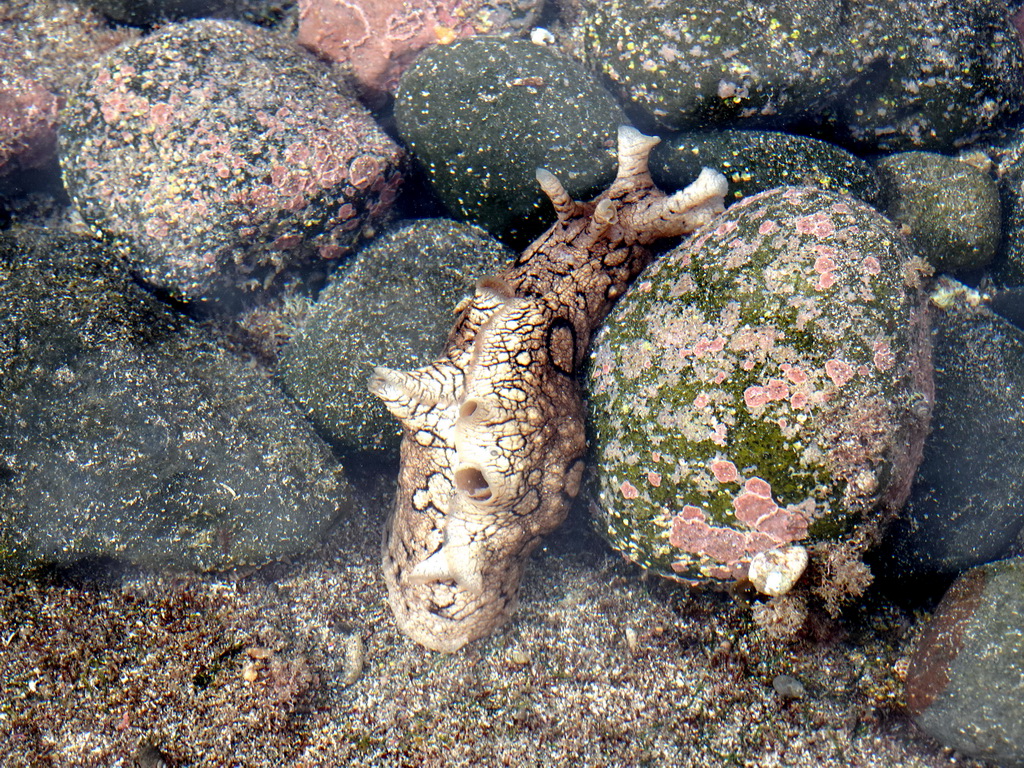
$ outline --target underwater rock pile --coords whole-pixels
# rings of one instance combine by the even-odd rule
[[[343,573],[357,545],[343,537],[332,559],[316,549],[354,499],[327,440],[369,485],[393,481],[395,432],[363,385],[373,363],[415,370],[438,352],[468,289],[557,218],[536,182],[536,167],[548,168],[575,200],[591,200],[615,176],[614,132],[628,124],[662,139],[652,158],[655,180],[666,192],[687,187],[706,165],[726,176],[729,210],[687,240],[670,242],[624,296],[620,285],[599,300],[621,299],[590,358],[589,410],[572,424],[578,450],[588,429],[587,514],[610,545],[640,567],[617,566],[624,588],[585,578],[595,592],[618,588],[632,609],[655,602],[671,618],[622,632],[629,663],[648,672],[650,647],[691,646],[777,688],[786,703],[771,726],[796,724],[823,692],[788,684],[782,669],[744,667],[745,646],[787,636],[790,657],[803,659],[816,638],[842,634],[850,603],[874,617],[888,579],[916,612],[938,601],[942,587],[967,567],[922,638],[906,679],[910,711],[925,732],[967,754],[1024,765],[1019,657],[1020,453],[1024,276],[1024,50],[1000,0],[918,0],[683,3],[679,0],[495,0],[316,3],[95,0],[110,16],[152,26],[175,14],[218,12],[235,18],[123,29],[69,1],[11,0],[0,35],[9,119],[0,129],[0,164],[31,163],[57,130],[63,179],[40,173],[34,193],[3,185],[0,263],[0,556],[9,572],[103,556],[159,570],[256,567],[306,551],[308,573]],[[325,606],[317,660],[343,635],[366,638],[368,676],[381,675],[400,626],[382,618],[384,585],[368,576],[357,584],[337,575],[337,593],[375,606],[362,612]],[[572,644],[526,579],[526,618],[475,647],[503,680],[537,672],[529,684],[557,686],[535,647],[500,654],[538,627]],[[868,695],[857,722],[889,723],[902,694],[898,660],[921,617],[885,602],[891,674]],[[720,636],[684,634],[696,620],[672,581],[727,587],[752,609],[727,608],[731,628]],[[392,558],[444,594],[446,532],[435,528]],[[390,762],[447,755],[446,732],[426,729],[398,747],[344,737]],[[483,305],[503,334],[514,297],[499,281],[483,281]],[[123,732],[75,720],[107,752],[155,722],[142,715]],[[735,700],[717,687],[701,703],[664,702],[699,732],[704,705]],[[708,763],[707,745],[683,726],[671,738]],[[444,481],[426,476],[419,499],[447,503]],[[611,243],[629,227],[603,209],[601,236]],[[639,569],[669,577],[640,601]],[[465,546],[486,552],[497,531],[484,525]],[[45,695],[22,677],[18,708]],[[57,238],[21,224],[48,216]],[[614,696],[627,691],[617,672],[601,679]],[[408,733],[401,705],[390,702],[398,732]],[[471,570],[453,556],[454,570],[472,590]],[[58,617],[74,629],[90,626],[71,613]],[[934,342],[935,392],[930,385],[929,342]],[[529,706],[508,716],[518,730]],[[494,354],[485,343],[459,354]],[[483,492],[464,472],[464,490]],[[335,61],[315,60],[300,43]]]

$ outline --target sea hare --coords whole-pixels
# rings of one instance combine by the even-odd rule
[[[648,154],[658,140],[621,126],[618,136],[618,176],[606,192],[587,204],[574,201],[551,173],[539,168],[536,178],[555,208],[559,220],[499,275],[480,280],[474,296],[463,303],[440,359],[425,367],[406,373],[378,367],[368,385],[404,427],[398,493],[383,541],[383,562],[390,603],[401,631],[429,649],[452,652],[498,628],[513,611],[526,560],[544,536],[560,524],[580,487],[585,451],[584,412],[577,378],[592,334],[612,305],[652,257],[650,246],[657,240],[690,232],[722,211],[727,183],[722,175],[706,168],[691,185],[669,197],[655,187],[648,171]]]

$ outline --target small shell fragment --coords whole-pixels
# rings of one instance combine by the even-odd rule
[[[344,688],[356,683],[362,675],[365,661],[365,646],[359,634],[352,633],[343,640],[342,649],[344,654],[340,684]]]
[[[532,30],[530,34],[530,39],[533,44],[544,46],[550,46],[555,44],[556,40],[553,34],[548,30],[541,27],[537,27]]]
[[[509,658],[512,663],[518,666],[524,666],[530,663],[532,657],[529,652],[521,648],[513,648],[509,653]]]
[[[751,558],[748,573],[749,580],[760,593],[773,597],[777,597],[786,594],[800,578],[807,567],[809,558],[807,549],[799,544],[766,550],[758,553]]]
[[[637,630],[631,626],[627,626],[625,629],[625,638],[628,649],[631,654],[636,654],[639,647],[639,636]]]

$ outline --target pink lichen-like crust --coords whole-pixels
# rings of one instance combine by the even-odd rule
[[[672,518],[668,538],[671,545],[687,553],[708,557],[725,567],[724,572],[731,574],[744,572],[751,556],[756,553],[805,538],[814,507],[813,498],[801,504],[782,508],[772,499],[771,487],[764,479],[753,477],[746,480],[741,491],[732,501],[736,519],[746,530],[711,525],[704,511],[694,505],[686,505],[681,512]],[[711,471],[719,482],[736,482],[738,475],[732,462],[717,460],[711,464]],[[682,561],[679,567],[684,568],[688,562]]]
[[[831,193],[795,188],[764,193],[744,200],[644,273],[645,292],[635,291],[611,321],[591,367],[592,401],[604,420],[597,456],[606,473],[601,478],[601,505],[609,539],[627,557],[648,568],[689,577],[743,574],[753,554],[820,534],[835,535],[861,519],[878,521],[900,506],[919,458],[931,399],[927,309],[922,297],[927,267],[904,250],[893,230],[872,211]],[[642,457],[653,445],[659,450],[660,487],[636,481],[652,468]],[[636,497],[626,500],[610,491],[626,481],[636,486]]]
[[[404,426],[399,489],[383,545],[384,576],[399,629],[430,649],[450,652],[496,629],[513,610],[527,557],[545,535],[561,522],[580,485],[586,443],[577,375],[593,330],[651,256],[649,246],[658,239],[689,232],[722,210],[726,184],[723,176],[706,169],[691,186],[669,197],[655,188],[647,169],[648,154],[657,141],[626,127],[619,129],[619,172],[610,188],[589,204],[573,201],[552,174],[538,170],[537,178],[560,219],[498,277],[481,280],[475,296],[464,305],[439,361],[410,373],[378,368],[369,385]],[[623,482],[616,491],[626,500],[638,498],[643,486],[658,489],[665,478],[653,468],[635,483]]]
[[[299,18],[298,41],[324,58],[348,64],[366,100],[376,104],[395,92],[399,77],[422,50],[431,45],[448,43],[474,34],[500,32],[500,21],[514,12],[521,14],[532,4],[521,2],[501,13],[487,7],[502,4],[491,0],[299,0]]]

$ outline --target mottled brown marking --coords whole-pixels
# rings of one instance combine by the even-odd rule
[[[915,716],[922,714],[949,685],[949,669],[964,646],[964,632],[972,616],[980,604],[987,579],[983,569],[976,569],[961,576],[948,591],[935,614],[925,629],[907,670],[906,697],[908,710]]]

